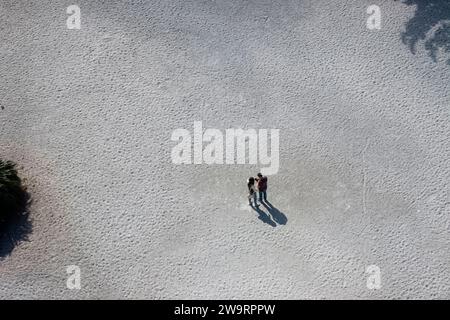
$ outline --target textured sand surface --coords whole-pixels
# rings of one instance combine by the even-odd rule
[[[408,1],[377,1],[382,11],[382,30],[366,29],[368,1],[277,0],[77,1],[81,9],[81,30],[66,29],[68,1],[43,1],[1,0],[0,7],[0,157],[18,162],[33,200],[31,208],[32,232],[12,249],[3,238],[0,251],[0,299],[11,298],[269,298],[450,298],[450,195],[450,67],[445,33],[429,38],[443,20],[450,20],[450,7],[447,1]],[[269,178],[269,200],[281,213],[272,217],[283,224],[262,220],[247,206],[245,179],[259,170],[259,166],[238,165],[174,165],[171,161],[171,132],[177,128],[192,129],[194,119],[211,128],[280,128],[280,171]],[[82,290],[66,289],[66,266],[79,265],[82,275]],[[376,264],[381,270],[382,288],[376,291],[367,289],[365,268]]]

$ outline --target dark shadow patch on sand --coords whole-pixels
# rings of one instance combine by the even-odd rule
[[[0,260],[11,254],[15,247],[22,242],[29,240],[28,236],[32,231],[32,222],[30,216],[29,208],[31,204],[31,198],[28,192],[22,187],[20,191],[16,195],[18,198],[14,206],[8,206],[4,203],[0,203],[1,210],[4,210],[1,212],[0,227]],[[5,203],[5,195],[1,198]]]
[[[405,30],[402,34],[402,40],[414,55],[417,51],[417,46],[420,41],[424,41],[424,46],[431,58],[436,62],[439,52],[450,55],[450,1],[446,0],[403,0],[402,2],[407,5],[412,5],[416,6],[416,11],[414,17],[409,20],[406,25]],[[450,66],[450,56],[446,63]]]

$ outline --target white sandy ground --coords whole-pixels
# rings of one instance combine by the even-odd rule
[[[31,207],[33,232],[11,252],[0,258],[0,298],[102,299],[113,298],[285,298],[289,299],[310,298],[407,298],[450,298],[450,194],[450,67],[442,56],[434,63],[420,40],[414,55],[400,38],[406,24],[415,15],[415,6],[396,1],[376,1],[382,10],[382,30],[366,30],[366,9],[373,1],[264,0],[242,1],[171,0],[163,1],[77,1],[82,15],[82,30],[66,30],[66,9],[70,1],[42,1],[2,0],[0,7],[0,156],[18,162],[34,201]],[[245,179],[259,170],[259,166],[238,165],[173,165],[170,159],[172,130],[180,128],[192,129],[194,120],[203,121],[203,126],[224,130],[228,128],[280,128],[280,172],[269,178],[269,200],[287,217],[287,224],[273,227],[257,218],[258,214],[247,207]],[[381,269],[382,288],[376,291],[367,289],[365,268],[373,263]],[[66,289],[67,265],[79,265],[82,273],[82,290]]]

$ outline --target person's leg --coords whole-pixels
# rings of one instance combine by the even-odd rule
[[[263,200],[263,192],[262,191],[258,191],[259,195],[259,200],[262,204]]]
[[[253,194],[254,205],[257,206],[258,206],[257,201],[257,195],[255,191]]]
[[[264,197],[264,201],[267,201],[267,191],[264,191],[263,193]]]

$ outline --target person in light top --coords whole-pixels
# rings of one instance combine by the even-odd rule
[[[253,197],[253,202],[255,207],[256,207],[260,206],[257,203],[257,193],[255,183],[255,178],[251,177],[247,180],[247,185],[249,194],[248,195],[249,205],[252,206],[252,202],[251,200]]]

